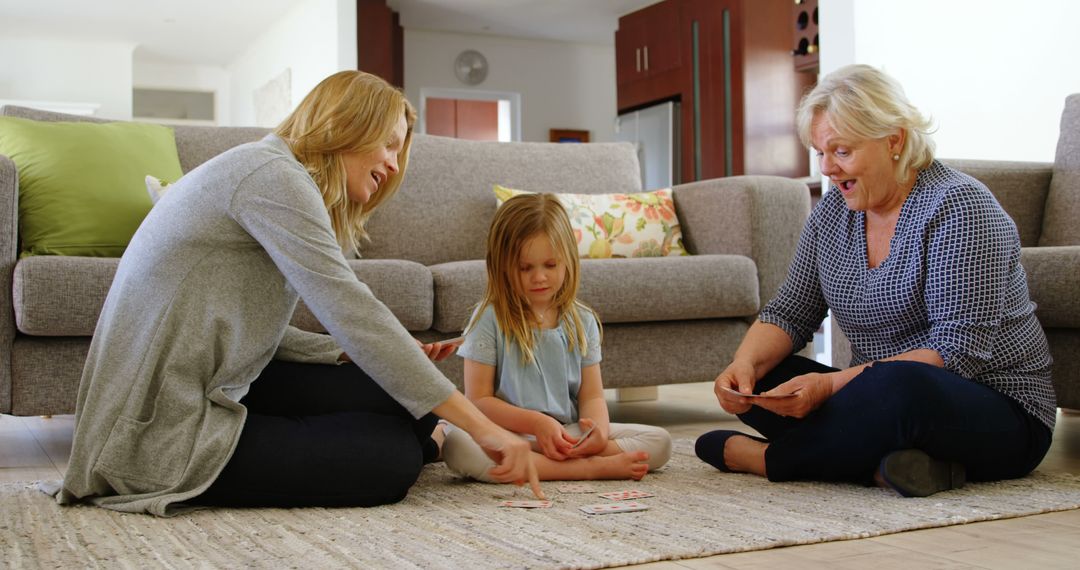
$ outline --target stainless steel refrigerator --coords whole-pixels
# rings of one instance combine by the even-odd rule
[[[648,190],[670,187],[681,182],[679,167],[679,103],[669,101],[619,115],[615,125],[615,140],[633,143],[637,146],[643,189]]]

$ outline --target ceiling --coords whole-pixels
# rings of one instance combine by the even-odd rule
[[[0,0],[0,35],[64,37],[76,40],[113,41],[135,44],[139,60],[224,66],[240,55],[248,44],[302,0]],[[388,5],[399,12],[401,24],[405,28],[611,45],[619,16],[660,0],[387,0]]]

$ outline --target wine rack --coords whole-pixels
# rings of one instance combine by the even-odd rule
[[[818,0],[793,0],[792,8],[793,36],[793,52],[795,69],[799,71],[816,71],[819,65],[820,45],[818,27]]]

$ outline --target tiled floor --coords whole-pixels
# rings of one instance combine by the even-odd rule
[[[814,568],[887,570],[893,568],[1080,568],[1080,509],[1036,516],[909,532],[872,538],[716,556],[705,558],[648,564],[638,567],[658,570],[697,569]],[[72,436],[73,420],[69,415],[50,418],[0,416],[0,482],[59,478],[66,465]],[[609,400],[613,421],[662,424],[676,437],[694,437],[709,429],[739,427],[737,420],[721,411],[712,396],[710,383],[661,387],[659,400],[644,402],[615,402],[613,392]],[[1080,414],[1063,414],[1059,417],[1053,445],[1041,469],[1080,473]]]

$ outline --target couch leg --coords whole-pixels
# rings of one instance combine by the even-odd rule
[[[621,402],[648,401],[654,401],[658,399],[658,386],[645,386],[643,387],[630,387],[616,388],[616,401]]]

